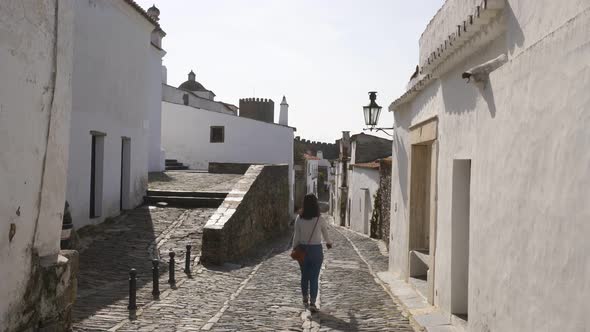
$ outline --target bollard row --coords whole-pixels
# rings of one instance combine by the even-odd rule
[[[129,299],[128,310],[137,310],[137,273],[136,269],[132,268],[129,273]],[[160,294],[159,285],[159,260],[153,258],[152,263],[152,282],[153,280],[152,294],[154,298],[158,299]],[[169,276],[168,283],[174,287],[176,283],[175,274],[175,255],[174,251],[170,251],[169,256],[170,257],[169,264]],[[184,272],[190,276],[191,271],[191,253],[192,245],[186,245],[185,266]]]

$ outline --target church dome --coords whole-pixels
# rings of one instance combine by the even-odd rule
[[[194,72],[191,69],[191,71],[188,75],[188,80],[181,84],[178,88],[189,91],[208,91],[204,86],[195,80],[196,76]]]

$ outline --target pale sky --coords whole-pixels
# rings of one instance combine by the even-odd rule
[[[290,106],[289,124],[297,129],[295,135],[306,139],[331,142],[340,137],[343,130],[359,133],[365,125],[361,107],[369,103],[367,91],[378,91],[377,103],[383,107],[379,126],[392,127],[393,117],[387,110],[388,105],[401,95],[418,61],[418,40],[421,34],[444,0],[420,0],[416,1],[384,0],[136,0],[147,10],[153,3],[161,10],[160,23],[167,35],[162,42],[167,53],[163,61],[168,70],[168,84],[176,86],[185,81],[190,70],[195,70],[197,81],[216,94],[216,100],[238,105],[240,98],[271,98],[275,103],[275,121],[278,121],[279,104],[284,94]]]

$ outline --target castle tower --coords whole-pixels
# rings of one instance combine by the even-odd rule
[[[279,124],[283,125],[288,126],[288,110],[289,106],[286,100],[286,98],[284,95],[282,101],[280,105]]]
[[[257,98],[248,98],[244,99],[239,99],[239,116],[253,119],[270,123],[274,123],[274,103],[271,99]]]

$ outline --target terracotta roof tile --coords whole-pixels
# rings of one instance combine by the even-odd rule
[[[319,160],[321,159],[317,157],[309,154],[305,154],[303,155],[304,159],[309,160]]]
[[[362,163],[352,164],[353,167],[368,168],[375,169],[379,169],[380,167],[380,162],[383,161],[386,163],[391,164],[392,160],[392,157],[391,156],[384,158],[375,160],[371,162]]]
[[[373,162],[363,163],[359,163],[351,165],[354,167],[366,168],[375,169],[379,169],[380,166],[378,162],[374,161]]]

